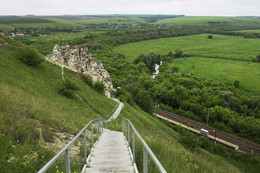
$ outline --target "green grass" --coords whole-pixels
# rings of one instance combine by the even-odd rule
[[[19,21],[18,18],[15,24],[15,20],[13,23],[1,24],[1,19],[0,22],[0,29],[4,31],[4,32],[8,32],[13,31],[15,27],[18,28],[38,28],[53,27],[51,28],[57,27],[61,28],[70,27],[82,27],[85,25],[78,24],[76,21],[72,20],[68,20],[52,18],[48,18],[38,19],[36,18],[30,23],[29,24],[30,20],[24,23],[22,21],[24,20]],[[42,21],[40,20],[47,21],[49,22],[41,22],[37,23],[37,20]]]
[[[87,18],[83,18],[75,20],[75,22],[82,24],[105,24],[103,23],[109,24],[113,24],[118,23],[122,24],[123,23],[127,24],[132,23],[144,23],[145,21],[146,20],[136,17],[127,18],[123,17],[85,17]]]
[[[240,172],[240,170],[235,166],[231,164],[226,160],[222,158],[209,153],[204,150],[201,150],[193,153],[185,148],[178,142],[180,135],[166,125],[157,118],[153,116],[149,115],[145,113],[139,109],[135,109],[130,106],[126,104],[123,109],[121,114],[120,114],[118,122],[121,122],[121,117],[125,117],[131,120],[132,123],[143,138],[148,144],[151,149],[165,168],[167,172],[171,173],[174,172]],[[136,153],[138,167],[142,172],[142,148],[140,142],[136,136],[136,148],[137,146]],[[148,172],[158,172],[150,157],[149,162]]]
[[[23,23],[50,23],[51,21],[45,19],[35,18],[31,18],[15,17],[0,17],[0,24],[8,24]]]
[[[45,61],[37,68],[29,67],[17,60],[15,56],[15,48],[23,46],[9,39],[8,44],[0,47],[0,133],[0,169],[6,172],[37,172],[55,153],[47,149],[41,147],[41,139],[39,129],[42,129],[42,137],[45,142],[52,142],[56,132],[66,132],[74,135],[91,119],[110,113],[116,103],[105,97],[97,93],[91,88],[86,85],[80,78],[77,73],[65,69],[65,77],[69,78],[75,82],[80,89],[77,93],[82,97],[80,98],[69,99],[57,93],[57,87],[61,81],[61,68],[49,63]],[[126,103],[119,117],[119,123],[121,117],[129,118],[138,131],[148,144],[168,172],[242,172],[239,168],[232,164],[226,159],[209,153],[202,149],[195,152],[192,152],[181,145],[178,141],[180,135],[171,128],[156,118],[147,114],[138,108],[134,108]],[[139,168],[141,170],[142,156],[142,148],[137,138],[136,141],[136,155]],[[79,172],[80,164],[79,160],[75,159],[71,159],[72,163],[72,170]],[[64,161],[63,158],[58,161],[59,170],[64,172]],[[149,172],[156,172],[151,159],[149,159]],[[51,172],[56,172],[54,165]],[[15,159],[8,162],[13,156]],[[25,159],[29,156],[30,159]]]
[[[235,32],[240,32],[253,33],[260,33],[260,30],[239,30],[241,31],[237,31]]]
[[[248,39],[241,37],[235,36],[213,35],[213,39],[206,38],[211,34],[201,34],[199,35],[187,36],[181,37],[177,37],[158,39],[133,43],[125,44],[114,48],[114,51],[125,55],[128,59],[132,61],[136,58],[141,54],[145,52],[154,52],[157,54],[166,54],[170,51],[174,51],[176,49],[184,50],[184,54],[195,56],[212,57],[216,57],[228,59],[240,60],[251,61],[253,57],[260,53],[258,46],[260,43],[260,39]]]
[[[235,26],[260,26],[260,19],[256,18],[237,17],[208,17],[204,16],[206,17],[182,17],[165,19],[161,19],[154,23],[157,24],[176,25],[189,25],[206,26],[210,26],[210,24],[216,25]]]
[[[181,58],[172,60],[169,65],[170,67],[175,66],[179,67],[180,72],[188,72],[194,74],[199,77],[204,78],[209,78],[226,83],[232,84],[236,80],[240,81],[240,86],[247,90],[253,91],[255,93],[260,94],[260,63],[245,62],[239,61],[228,60],[218,59],[203,58],[195,57],[189,58]],[[193,65],[196,67],[193,69]]]
[[[106,97],[96,92],[82,81],[78,74],[65,69],[65,76],[75,82],[80,89],[77,93],[82,98],[76,97],[72,100],[58,94],[58,88],[59,84],[62,80],[61,75],[61,68],[57,66],[45,61],[37,68],[28,66],[19,61],[16,57],[16,49],[24,46],[6,38],[5,41],[9,45],[0,45],[0,137],[1,144],[0,155],[0,169],[5,172],[37,172],[55,153],[45,148],[39,147],[40,139],[39,130],[42,129],[43,140],[48,143],[53,142],[56,136],[54,132],[65,132],[74,135],[92,119],[100,117],[100,115],[108,115],[117,103]],[[32,159],[25,159],[25,155],[27,157]],[[14,157],[14,160],[7,162]],[[3,42],[2,37],[0,42]]]

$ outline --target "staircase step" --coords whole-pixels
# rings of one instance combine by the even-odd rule
[[[132,166],[132,162],[129,150],[122,132],[111,131],[106,129],[104,129],[104,131],[100,138],[98,142],[92,150],[90,158],[88,162],[88,167],[84,173],[87,172],[103,172],[107,173],[111,172],[112,173],[117,172],[130,173],[134,172],[134,167]]]
[[[134,167],[132,166],[125,168],[119,168],[115,169],[111,168],[113,169],[107,168],[86,168],[86,170],[81,173],[134,173]]]

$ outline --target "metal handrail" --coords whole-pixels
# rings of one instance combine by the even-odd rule
[[[80,136],[83,132],[84,138],[84,156],[85,164],[87,164],[87,154],[86,137],[86,129],[91,123],[91,131],[92,143],[92,147],[94,146],[93,129],[93,121],[94,123],[96,120],[97,136],[98,139],[98,134],[100,126],[101,123],[102,127],[101,125],[100,137],[103,131],[103,119],[101,118],[98,119],[95,119],[90,121],[73,139],[61,150],[46,164],[37,172],[39,173],[43,173],[47,171],[64,152],[65,154],[66,172],[66,173],[70,173],[70,169],[69,154],[69,148]]]
[[[135,160],[136,155],[135,150],[135,135],[138,137],[141,142],[143,146],[143,173],[147,173],[148,171],[148,163],[147,165],[148,159],[148,153],[160,172],[163,173],[167,173],[166,171],[157,158],[144,140],[135,128],[129,119],[123,118],[122,119],[122,131],[126,137],[127,143],[128,141],[128,147],[129,147],[132,152],[133,159],[133,163],[135,166],[136,162],[135,164],[136,158]],[[130,125],[132,129],[132,135],[133,133],[132,140],[132,150],[131,150],[130,145],[131,141],[130,132]],[[128,134],[128,138],[127,136]]]

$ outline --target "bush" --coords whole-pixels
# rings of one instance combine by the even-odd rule
[[[176,49],[175,52],[175,58],[178,58],[182,56],[183,55],[183,51],[178,49]]]
[[[208,35],[208,39],[213,39],[213,35]]]
[[[93,81],[91,76],[89,75],[80,73],[80,77],[85,83],[91,87],[93,87]]]
[[[255,60],[257,61],[255,62],[260,62],[260,54],[257,55]]]
[[[74,98],[75,95],[75,91],[80,89],[78,87],[78,86],[72,81],[68,79],[65,79],[58,87],[58,93],[69,98]]]
[[[235,88],[238,88],[239,87],[239,83],[241,83],[237,80],[233,82],[235,83],[234,84]]]
[[[173,73],[179,72],[179,68],[177,66],[173,66],[171,72],[172,70],[172,74]]]
[[[39,65],[43,60],[41,56],[36,50],[29,47],[26,47],[18,49],[17,54],[18,55],[16,55],[19,60],[24,63],[30,66],[34,66],[35,67]]]
[[[76,90],[74,91],[79,90],[79,88],[76,84],[76,83],[68,79],[65,79],[63,83],[64,83],[64,84],[67,89]]]
[[[96,84],[95,82],[93,86],[96,91],[102,94],[104,94],[105,86],[102,82],[96,82]]]

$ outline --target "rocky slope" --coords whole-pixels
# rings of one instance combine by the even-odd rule
[[[105,92],[106,96],[110,96],[110,91],[113,90],[113,85],[111,81],[109,73],[105,70],[101,62],[99,62],[89,53],[87,48],[86,47],[82,47],[65,45],[63,46],[56,45],[53,49],[53,54],[48,55],[47,60],[58,65],[62,67],[66,67],[74,71],[84,73],[82,74],[87,74],[91,76],[94,82],[100,82],[104,83],[105,87]]]

